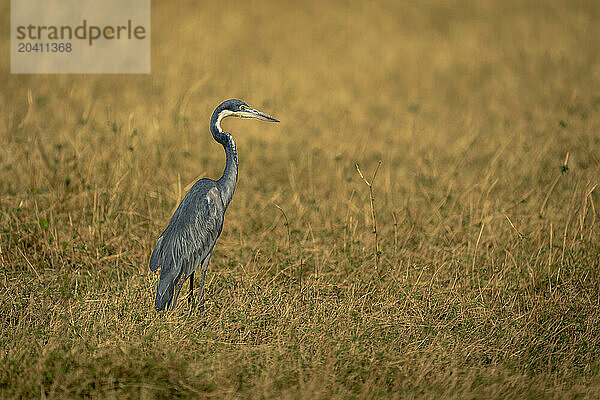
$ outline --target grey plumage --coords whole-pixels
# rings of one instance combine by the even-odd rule
[[[156,292],[155,307],[157,311],[167,309],[172,310],[176,305],[181,287],[186,280],[190,278],[190,300],[193,300],[193,279],[195,270],[201,265],[200,304],[202,308],[204,278],[214,246],[222,230],[225,212],[233,196],[237,180],[238,164],[236,144],[232,136],[221,129],[220,123],[223,118],[233,116],[278,122],[275,118],[251,108],[241,100],[232,99],[222,103],[214,110],[210,123],[210,130],[215,140],[224,146],[226,157],[226,165],[222,177],[216,181],[205,178],[196,182],[179,205],[166,228],[158,239],[150,259],[150,268],[154,273],[160,266],[161,270]]]
[[[165,231],[159,238],[150,260],[150,267],[153,272],[162,265],[155,304],[157,311],[166,308],[173,309],[176,304],[178,293],[174,293],[174,289],[181,278],[184,282],[194,272],[198,265],[209,256],[222,230],[225,208],[215,182],[207,179],[202,179],[195,184],[178,207]]]

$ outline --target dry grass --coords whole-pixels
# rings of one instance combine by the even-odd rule
[[[0,61],[0,212],[1,314],[0,397],[58,398],[86,396],[116,397],[347,398],[403,397],[520,398],[600,397],[600,179],[600,7],[592,1],[420,2],[362,2],[241,3],[176,6],[154,1],[152,76],[56,75],[10,75],[8,55]],[[279,126],[239,120],[225,123],[237,139],[241,163],[239,184],[209,270],[206,316],[190,314],[185,300],[174,313],[157,315],[152,306],[156,278],[146,267],[151,249],[186,187],[198,176],[218,177],[224,165],[223,151],[207,133],[208,118],[218,101],[236,96],[284,121]],[[381,268],[376,272],[368,188],[355,171],[358,162],[368,179],[382,159],[374,189]],[[0,40],[5,51],[9,45],[8,1],[1,4]],[[568,171],[560,170],[568,153]]]

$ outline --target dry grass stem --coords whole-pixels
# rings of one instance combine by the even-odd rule
[[[289,222],[288,218],[285,212],[282,207],[275,203],[273,203],[276,208],[283,214],[285,220],[285,224],[287,231],[287,238],[288,250],[291,250],[291,236]]]
[[[372,231],[374,239],[374,250],[375,270],[380,273],[379,264],[379,256],[380,254],[378,237],[376,215],[375,208],[374,204],[375,200],[373,192],[373,185],[378,171],[382,161],[380,160],[377,165],[373,173],[372,177],[370,181],[366,180],[360,169],[359,165],[355,164],[356,169],[361,178],[368,187],[369,189],[370,208],[372,220]]]

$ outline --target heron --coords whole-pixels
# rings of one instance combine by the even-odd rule
[[[158,238],[149,263],[150,269],[153,273],[160,267],[160,275],[157,285],[155,307],[157,311],[174,309],[181,289],[185,281],[189,278],[189,303],[194,304],[194,272],[201,265],[201,278],[198,297],[200,313],[204,312],[204,288],[205,276],[215,244],[222,230],[226,210],[233,197],[236,186],[238,173],[238,161],[236,145],[232,135],[221,128],[221,123],[224,118],[231,117],[247,118],[275,122],[280,122],[273,117],[249,106],[242,100],[230,99],[220,104],[213,112],[209,127],[214,140],[224,147],[226,158],[226,163],[221,179],[215,180],[205,178],[198,180],[192,187],[178,206],[167,227]]]

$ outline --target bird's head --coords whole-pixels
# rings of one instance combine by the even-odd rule
[[[277,119],[265,113],[248,106],[244,101],[236,99],[230,99],[220,104],[215,111],[213,118],[216,117],[215,123],[218,130],[221,131],[220,123],[223,118],[231,116],[242,118],[256,119],[273,122],[279,122]]]

